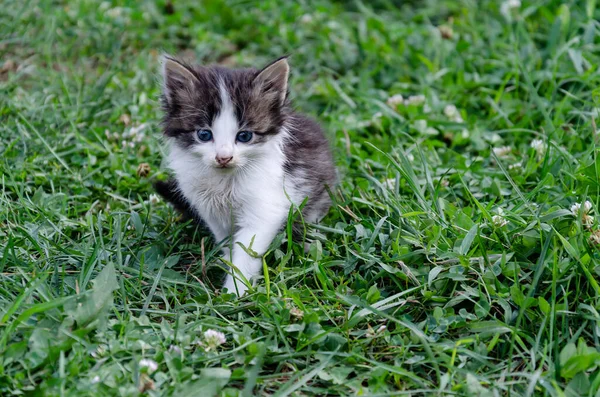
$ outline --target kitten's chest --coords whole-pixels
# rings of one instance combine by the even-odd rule
[[[181,192],[203,218],[228,219],[237,218],[241,216],[259,212],[259,208],[268,208],[285,207],[289,204],[284,186],[284,179],[283,158],[279,152],[275,151],[272,156],[254,160],[251,164],[244,168],[229,170],[221,170],[210,167],[206,167],[200,159],[184,151],[175,149],[170,154],[170,168],[175,172]]]
[[[273,200],[280,200],[284,198],[283,176],[275,172],[265,172],[252,175],[217,175],[195,180],[187,185],[189,191],[187,195],[196,205],[199,209],[207,210],[222,215],[232,213],[237,214],[249,211],[258,203]]]

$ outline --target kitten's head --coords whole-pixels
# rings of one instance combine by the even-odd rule
[[[165,114],[163,122],[165,135],[173,139],[175,143],[188,154],[192,154],[206,166],[223,172],[251,164],[253,160],[272,155],[278,144],[278,136],[285,121],[288,108],[287,97],[287,87],[289,68],[286,58],[281,58],[261,69],[228,69],[216,66],[201,67],[188,65],[173,58],[164,56],[163,61],[163,77],[164,81],[162,101]]]

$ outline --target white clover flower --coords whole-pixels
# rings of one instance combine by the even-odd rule
[[[512,21],[512,14],[513,10],[518,10],[521,6],[521,1],[519,0],[506,0],[501,4],[500,8],[500,12],[508,21]]]
[[[583,215],[586,215],[591,212],[592,208],[592,203],[588,200],[587,200],[583,203],[583,207],[581,203],[575,203],[571,206],[570,210],[573,215],[578,216],[580,211],[582,210]]]
[[[492,217],[492,221],[495,227],[500,228],[508,224],[510,222],[501,215],[495,215],[493,216]]]
[[[388,106],[393,107],[391,108],[396,108],[399,104],[403,104],[404,100],[403,96],[400,94],[396,94],[388,98],[386,102]]]
[[[538,151],[543,148],[545,148],[545,144],[544,144],[543,140],[539,139],[534,139],[529,145],[537,151]]]
[[[159,203],[160,201],[160,197],[156,194],[150,194],[149,198],[149,202],[153,205],[155,205]]]
[[[446,39],[450,39],[452,38],[454,33],[452,27],[448,25],[441,25],[439,26],[438,27],[438,31],[439,31],[442,38]]]
[[[499,147],[493,148],[493,151],[495,155],[499,158],[503,158],[508,156],[511,153],[512,149],[510,146],[502,146],[504,147]]]
[[[96,384],[100,382],[100,377],[97,375],[93,377],[90,382],[93,384]]]
[[[151,168],[149,164],[147,163],[140,163],[138,166],[138,167],[136,172],[139,177],[146,177],[150,174],[151,170]]]
[[[146,123],[142,123],[138,125],[131,127],[130,132],[129,130],[130,135],[134,136],[140,133],[148,127],[148,124]]]
[[[581,218],[583,226],[589,229],[593,226],[594,222],[594,217],[589,214],[592,212],[593,207],[591,202],[586,200],[583,204],[578,203],[574,203],[570,208],[571,212],[574,216],[578,217],[581,211]]]
[[[103,357],[106,353],[107,352],[106,345],[100,344],[96,349],[96,350],[90,353],[92,357],[97,358]]]
[[[304,14],[300,19],[302,23],[307,24],[311,23],[313,20],[313,16],[310,14]]]
[[[138,143],[142,142],[145,138],[145,134],[144,133],[140,133],[133,137],[133,142]]]
[[[336,21],[332,20],[331,20],[326,24],[330,29],[335,30],[339,29],[341,26],[341,24]]]
[[[139,139],[140,134],[143,138],[144,137],[143,130],[147,128],[149,124],[145,123],[140,124],[132,126],[129,130],[124,132],[121,136],[126,139],[128,138],[132,138],[134,140]]]
[[[492,220],[493,224],[496,228],[500,228],[507,225],[510,222],[503,217],[504,212],[502,208],[498,207],[497,210],[497,215],[492,216]]]
[[[539,157],[543,156],[546,150],[546,145],[544,141],[540,139],[535,139],[530,143],[530,147],[534,149]]]
[[[502,141],[502,137],[498,134],[496,133],[492,133],[489,138],[488,138],[491,143],[494,144],[498,143]]]
[[[446,105],[443,111],[445,115],[449,118],[451,118],[455,116],[458,112],[458,111],[455,105],[451,104],[447,105]]]
[[[123,114],[119,117],[119,121],[127,126],[131,123],[131,118],[127,113]]]
[[[501,7],[508,10],[511,9],[516,9],[521,7],[521,1],[519,0],[505,0],[502,5]]]
[[[423,134],[428,135],[435,136],[439,134],[439,132],[436,128],[432,127],[427,127],[423,132]]]
[[[421,133],[425,131],[427,127],[427,121],[423,119],[419,119],[414,121],[414,128]]]
[[[579,213],[581,206],[581,204],[579,203],[575,203],[571,206],[570,210],[573,215],[577,216]]]
[[[464,121],[458,110],[455,105],[451,104],[448,104],[444,109],[444,114],[451,120],[458,123],[462,123]]]
[[[420,94],[419,95],[409,96],[404,102],[405,105],[411,105],[418,106],[424,103],[426,99],[424,95]]]
[[[207,351],[214,350],[219,346],[225,343],[226,339],[225,335],[221,332],[214,330],[210,329],[205,331],[203,335],[204,339],[204,345]]]
[[[517,162],[519,163],[510,164],[508,167],[509,170],[518,169],[522,168],[522,164],[521,162]]]
[[[158,363],[153,360],[149,359],[143,359],[139,361],[139,365],[140,369],[146,369],[148,374],[152,374],[154,372],[158,369]]]
[[[112,18],[117,18],[121,16],[123,14],[124,10],[122,7],[116,7],[110,9],[105,12],[106,15]]]
[[[300,320],[303,318],[304,314],[304,312],[298,308],[296,307],[294,307],[290,309],[290,315],[295,318],[295,319]]]
[[[600,229],[597,229],[592,232],[589,238],[590,245],[591,244],[596,246],[600,246]]]

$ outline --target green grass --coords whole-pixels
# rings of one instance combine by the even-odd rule
[[[600,12],[593,1],[524,1],[519,8],[509,9],[499,1],[230,1],[176,1],[171,14],[163,1],[0,1],[0,395],[123,395],[226,396],[349,395],[600,396],[600,248],[599,141],[596,125],[600,107]],[[335,205],[321,225],[306,230],[312,246],[306,255],[301,243],[287,241],[283,232],[265,258],[270,270],[252,293],[241,299],[215,294],[216,250],[208,233],[180,220],[167,204],[150,200],[153,180],[166,178],[160,132],[158,57],[162,51],[226,65],[259,66],[283,54],[292,54],[291,92],[297,108],[318,118],[327,128],[343,178],[333,193]],[[226,343],[207,351],[203,333],[210,329],[224,332]],[[387,105],[388,97],[424,95],[424,103]],[[591,201],[592,226],[581,211],[574,217],[571,205]],[[155,372],[139,365],[142,359],[156,361]],[[140,163],[150,164],[148,176],[137,176]],[[144,134],[125,138],[133,126]]]

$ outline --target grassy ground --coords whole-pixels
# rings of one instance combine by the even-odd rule
[[[600,110],[600,12],[593,1],[475,1],[226,1],[126,2],[3,0],[0,8],[0,395],[279,395],[392,395],[409,394],[597,396],[600,385],[600,324],[599,139],[594,121]],[[298,108],[320,119],[330,133],[343,181],[334,193],[336,204],[321,226],[306,231],[312,243],[309,254],[282,234],[266,257],[268,276],[258,282],[255,292],[241,299],[215,294],[211,281],[219,270],[211,237],[190,223],[180,222],[172,209],[152,196],[152,181],[166,177],[158,119],[158,57],[161,51],[228,65],[260,65],[283,54],[292,54],[292,95]],[[207,330],[222,331],[227,341],[207,340]]]

